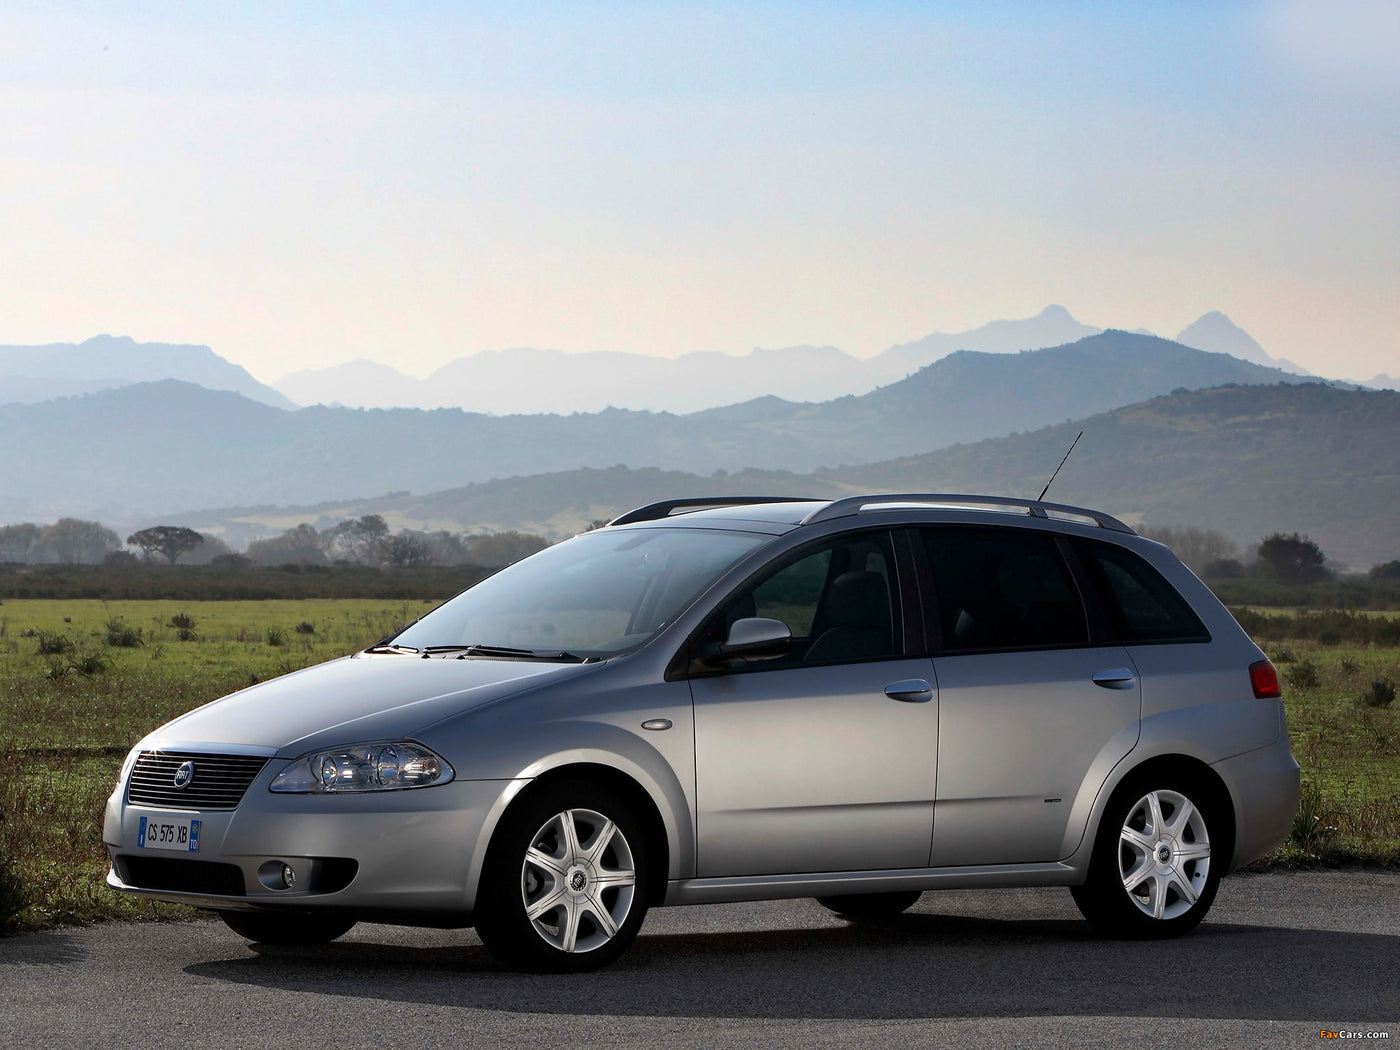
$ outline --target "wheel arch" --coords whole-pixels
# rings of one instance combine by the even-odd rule
[[[1115,769],[1114,774],[1101,790],[1095,804],[1093,815],[1079,847],[1070,861],[1086,876],[1104,816],[1120,796],[1140,789],[1140,783],[1156,780],[1186,780],[1204,791],[1218,813],[1223,813],[1229,818],[1225,828],[1208,828],[1213,843],[1219,842],[1222,846],[1218,851],[1213,847],[1212,854],[1224,858],[1226,863],[1225,874],[1231,869],[1237,835],[1238,809],[1230,789],[1225,781],[1211,765],[1199,757],[1179,752],[1167,752],[1150,756],[1131,764],[1126,760]]]
[[[651,856],[652,872],[646,894],[647,905],[659,905],[665,896],[672,869],[682,851],[677,849],[675,823],[668,823],[655,797],[636,770],[626,770],[600,756],[579,756],[560,760],[531,770],[530,774],[510,782],[510,787],[503,793],[482,832],[473,855],[467,892],[469,900],[475,902],[480,886],[480,879],[496,837],[496,831],[514,808],[540,791],[564,781],[577,780],[600,786],[616,793],[632,806],[643,826]]]

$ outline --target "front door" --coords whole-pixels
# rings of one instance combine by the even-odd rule
[[[888,533],[874,532],[843,538],[797,556],[734,596],[706,630],[721,635],[732,620],[754,615],[784,620],[793,634],[793,646],[786,656],[691,680],[696,734],[698,873],[701,877],[923,868],[928,862],[937,758],[938,706],[927,658],[905,658],[897,581]]]

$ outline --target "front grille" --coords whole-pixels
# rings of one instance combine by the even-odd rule
[[[265,757],[181,752],[143,751],[137,758],[128,785],[127,798],[130,803],[191,810],[232,810],[236,807],[249,786],[269,760]],[[184,788],[176,788],[175,781],[177,772],[185,762],[193,763],[193,777]]]
[[[113,859],[119,878],[126,884],[137,888],[227,896],[242,896],[246,892],[242,869],[232,864],[157,857],[118,855]]]

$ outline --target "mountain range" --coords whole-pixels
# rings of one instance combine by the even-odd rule
[[[490,416],[456,410],[309,408],[289,413],[237,394],[170,380],[37,403],[0,405],[0,447],[25,450],[25,454],[0,458],[0,520],[44,520],[67,514],[128,521],[197,507],[320,502],[396,490],[431,491],[497,478],[611,464],[705,473],[754,467],[798,471],[882,461],[1080,417],[1183,388],[1301,381],[1288,373],[1148,336],[1110,330],[1060,347],[1010,354],[959,351],[887,387],[818,403],[796,403],[770,397],[685,415],[611,409],[595,413]]]
[[[173,378],[214,390],[232,391],[257,402],[284,409],[297,407],[284,394],[255,380],[245,369],[224,359],[206,346],[139,343],[127,336],[98,335],[79,344],[61,343],[38,346],[0,346],[0,402],[35,402]]]
[[[1106,510],[1134,524],[1185,525],[1219,529],[1243,547],[1274,531],[1308,533],[1332,559],[1361,568],[1400,557],[1400,442],[1400,395],[1393,391],[1343,390],[1313,382],[1178,391],[1078,420],[894,460],[800,474],[762,469],[706,475],[653,468],[586,468],[489,481],[421,495],[400,492],[374,499],[282,507],[236,508],[188,515],[188,524],[236,539],[278,531],[304,521],[322,527],[365,514],[382,514],[394,528],[467,530],[521,529],[560,538],[631,507],[682,495],[805,495],[824,498],[863,492],[961,492],[1029,496],[1037,494],[1078,432],[1085,433],[1047,498]]]
[[[454,360],[420,380],[379,362],[359,360],[330,368],[292,373],[275,384],[282,393],[299,404],[335,404],[353,407],[454,407],[497,414],[596,411],[610,407],[688,413],[762,396],[817,402],[869,391],[905,377],[957,351],[1005,353],[1059,346],[1105,330],[1077,321],[1063,306],[1051,305],[1033,318],[995,321],[969,332],[933,334],[862,360],[831,346],[800,346],[777,349],[756,348],[745,356],[703,351],[667,359],[631,353],[601,352],[574,353],[527,348],[483,352]],[[1252,337],[1216,311],[1196,320],[1175,340],[1189,347],[1231,355],[1261,365],[1302,373],[1301,368],[1269,356]]]

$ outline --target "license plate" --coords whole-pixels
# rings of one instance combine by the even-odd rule
[[[141,816],[139,824],[137,844],[139,848],[186,852],[197,852],[199,836],[201,820],[192,818],[156,817]]]

